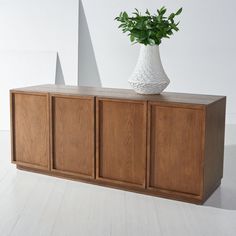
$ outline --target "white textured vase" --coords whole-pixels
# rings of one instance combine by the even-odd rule
[[[128,81],[133,89],[138,93],[141,94],[159,94],[167,87],[170,82],[163,68],[161,60],[159,51],[159,47],[158,45],[150,46],[141,45],[140,53],[139,56],[138,61],[135,68],[133,73],[129,79]]]

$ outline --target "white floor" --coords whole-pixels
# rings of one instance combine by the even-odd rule
[[[104,236],[108,235],[127,236],[144,236],[171,235],[189,236],[193,235],[200,236],[217,236],[236,235],[236,142],[231,141],[235,137],[232,133],[232,127],[229,127],[225,151],[225,163],[224,178],[221,186],[206,203],[205,206],[200,206],[133,193],[96,186],[27,172],[16,170],[15,166],[10,163],[10,153],[9,132],[0,132],[0,148],[1,152],[0,161],[0,236],[14,235],[19,236],[36,236],[40,235],[44,236],[53,235],[58,236],[62,235],[73,236]]]

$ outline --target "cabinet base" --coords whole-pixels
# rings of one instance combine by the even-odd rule
[[[128,187],[114,183],[108,183],[105,181],[100,180],[102,179],[93,179],[79,178],[76,176],[64,174],[56,172],[41,170],[27,167],[20,165],[16,165],[17,169],[21,170],[26,171],[34,172],[35,173],[47,175],[55,177],[67,179],[75,181],[78,181],[86,183],[93,184],[100,186],[113,188],[116,189],[124,190],[141,194],[144,194],[152,196],[165,198],[179,201],[183,201],[200,205],[202,205],[213,192],[220,186],[221,182],[221,180],[218,181],[212,189],[211,193],[209,193],[204,199],[200,196],[177,192],[165,190],[155,190],[155,191],[144,188],[135,187]]]

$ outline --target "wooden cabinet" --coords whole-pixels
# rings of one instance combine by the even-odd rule
[[[97,178],[106,181],[119,184],[126,185],[136,186],[144,188],[146,180],[146,122],[147,106],[146,102],[140,101],[115,100],[98,98],[97,101]]]
[[[12,94],[11,99],[11,104],[12,110],[11,114],[12,132],[12,162],[23,165],[29,167],[33,167],[38,169],[42,169],[49,170],[49,130],[48,95],[40,93],[31,93],[17,92]]]
[[[86,97],[67,96],[51,95],[51,113],[52,135],[52,158],[51,167],[52,171],[72,175],[88,178],[94,178],[94,164],[95,160],[94,155],[95,151],[94,136],[94,97]]]
[[[137,192],[197,203],[203,203],[220,184],[223,174],[224,135],[226,97],[222,96],[196,95],[191,94],[165,93],[158,95],[139,95],[131,90],[47,85],[11,90],[12,148],[12,159],[19,169],[30,170],[57,176],[76,179],[96,184],[124,189]]]

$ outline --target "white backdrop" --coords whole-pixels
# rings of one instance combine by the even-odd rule
[[[37,57],[37,52],[42,51],[57,51],[61,61],[64,76],[65,76],[66,83],[77,85],[78,57],[78,0],[0,0],[0,50],[23,51],[27,51],[36,52],[35,56]],[[19,80],[24,78],[18,78]],[[32,80],[36,80],[33,77]]]
[[[78,80],[78,67],[80,67],[79,82],[84,85],[101,85],[107,87],[118,87],[129,88],[127,80],[135,65],[139,51],[139,45],[131,46],[127,37],[117,29],[118,23],[113,20],[123,9],[131,12],[135,7],[144,11],[147,7],[153,12],[160,6],[165,5],[170,11],[174,11],[183,5],[183,12],[180,18],[180,31],[169,40],[164,41],[160,49],[164,67],[171,81],[167,90],[172,91],[227,95],[227,123],[236,123],[236,107],[234,103],[236,96],[234,90],[236,86],[235,78],[236,58],[236,27],[234,27],[234,13],[236,9],[236,2],[232,0],[210,0],[202,2],[191,0],[186,1],[180,0],[138,0],[82,0],[83,10],[79,9],[79,0],[0,0],[0,50],[23,53],[30,51],[35,58],[33,60],[38,67],[31,67],[30,72],[25,68],[23,73],[12,75],[15,80],[28,84],[28,79],[23,75],[32,73],[31,80],[34,84],[42,83],[39,74],[40,66],[36,60],[40,52],[58,52],[61,63],[61,67],[66,83],[76,85]],[[3,63],[0,63],[0,87],[9,87],[6,72],[3,68]],[[20,61],[8,61],[11,68],[20,67]],[[46,70],[44,79],[49,78],[53,70],[41,65]],[[47,59],[41,60],[42,63],[50,61],[50,54]],[[8,129],[5,124],[0,126],[0,129]],[[4,55],[9,58],[5,53],[0,56],[4,62]],[[16,87],[17,83],[13,82],[11,86]]]

